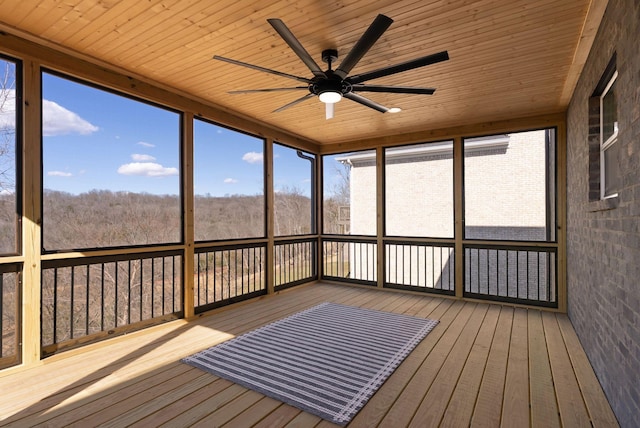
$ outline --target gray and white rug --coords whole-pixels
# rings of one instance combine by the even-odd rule
[[[324,303],[247,333],[183,359],[184,362],[289,404],[340,425],[346,425],[419,342],[437,325],[439,321],[331,303]]]

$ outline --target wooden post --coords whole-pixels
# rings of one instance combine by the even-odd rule
[[[267,293],[273,295],[275,286],[275,257],[274,248],[275,242],[274,238],[275,234],[274,227],[274,204],[273,157],[273,140],[268,138],[265,143],[265,152],[263,157],[265,178],[265,194],[266,216],[267,250],[266,248],[266,271]]]
[[[567,211],[567,187],[566,183],[567,177],[567,146],[566,121],[560,121],[557,126],[556,140],[557,162],[556,166],[557,170],[556,187],[557,196],[556,199],[556,228],[557,250],[557,266],[558,310],[563,313],[567,313],[567,259],[566,253],[567,229],[566,225]]]
[[[42,193],[41,161],[42,157],[41,144],[41,87],[40,64],[26,59],[23,63],[24,77],[23,85],[24,90],[23,103],[24,119],[23,123],[22,172],[23,194],[22,241],[24,260],[22,283],[22,362],[25,366],[31,365],[39,361],[41,357],[41,261],[42,237],[41,233],[42,217],[41,207]]]
[[[385,226],[384,228],[385,216],[384,203],[385,199],[384,190],[384,176],[385,172],[384,157],[384,149],[381,147],[376,147],[376,195],[377,231],[376,229],[377,243],[376,247],[377,249],[377,287],[382,288],[384,287],[385,275],[385,262],[384,239],[383,241]]]
[[[463,244],[464,228],[464,211],[463,207],[464,193],[464,187],[463,178],[464,174],[463,141],[461,137],[458,136],[453,139],[454,173],[454,239],[455,237],[454,252],[455,279],[454,281],[455,295],[458,299],[463,297],[464,272],[464,248]]]
[[[315,259],[316,267],[316,273],[319,280],[322,277],[323,271],[323,256],[322,237],[324,222],[324,215],[323,211],[324,207],[323,201],[324,197],[323,180],[324,182],[324,164],[322,155],[317,154],[315,165],[316,169],[315,178],[315,201],[316,199],[315,210],[316,228],[315,232],[317,235],[317,250]]]
[[[183,304],[184,318],[189,319],[195,315],[194,286],[194,276],[195,272],[194,263],[194,244],[195,240],[194,229],[194,183],[193,179],[194,163],[193,164],[194,157],[193,124],[194,114],[187,112],[182,114],[182,166],[183,224],[184,255],[183,268],[183,285],[184,289],[183,298]]]

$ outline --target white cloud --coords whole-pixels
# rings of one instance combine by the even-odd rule
[[[234,184],[238,182],[238,180],[236,179],[230,178],[226,178],[225,180],[224,178],[224,183],[229,184]]]
[[[135,162],[122,165],[118,168],[117,173],[125,175],[137,175],[151,177],[160,177],[178,175],[179,172],[177,168],[171,167],[165,167],[159,164],[150,162]]]
[[[99,130],[99,128],[82,118],[77,114],[65,108],[54,102],[46,99],[42,101],[43,117],[43,136],[52,136],[73,134],[88,135]],[[15,90],[11,89],[0,89],[0,129],[11,129],[15,128],[15,107],[16,102],[15,97]]]
[[[263,155],[262,153],[254,152],[248,152],[243,155],[242,160],[243,160],[251,164],[257,163],[261,163],[263,160]]]
[[[74,134],[88,135],[99,130],[99,128],[90,123],[75,113],[67,109],[52,101],[46,100],[42,100],[43,116],[43,136],[52,136]]]
[[[141,141],[137,143],[137,144],[141,146],[151,148],[155,147],[155,145],[153,144]]]
[[[7,195],[12,195],[16,192],[12,189],[4,189],[0,190],[0,195],[4,196]]]
[[[132,154],[131,157],[134,161],[141,162],[147,162],[154,161],[157,159],[156,158],[150,155],[144,154]]]
[[[68,172],[60,171],[50,171],[46,174],[49,176],[66,177],[70,177],[74,174]]]

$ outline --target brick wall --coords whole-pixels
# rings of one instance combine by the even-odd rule
[[[521,239],[546,240],[545,161],[545,130],[510,133],[507,148],[500,150],[485,150],[465,156],[465,199],[467,238],[476,239]],[[388,236],[409,236],[453,238],[454,224],[453,191],[453,154],[451,145],[448,154],[439,154],[434,156],[416,155],[386,162],[386,231]],[[351,173],[351,234],[376,234],[376,221],[375,162],[371,160],[364,161],[354,161]],[[532,233],[524,235],[525,230]]]
[[[640,417],[640,73],[640,4],[637,0],[610,0],[602,23],[568,110],[567,239],[568,311],[573,324],[622,427],[637,427]],[[590,201],[589,116],[590,97],[615,52],[618,74],[617,85],[619,130],[618,164],[621,172],[622,185],[617,198],[604,201]]]

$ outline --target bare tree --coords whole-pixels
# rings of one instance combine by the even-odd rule
[[[2,67],[0,78],[0,194],[13,193],[15,190],[15,128],[15,67],[10,63],[0,59],[0,67]]]
[[[351,164],[348,162],[338,162],[332,166],[337,179],[328,190],[329,196],[324,198],[323,216],[324,220],[324,232],[332,234],[343,234],[348,233],[349,229],[350,199],[350,182]]]

